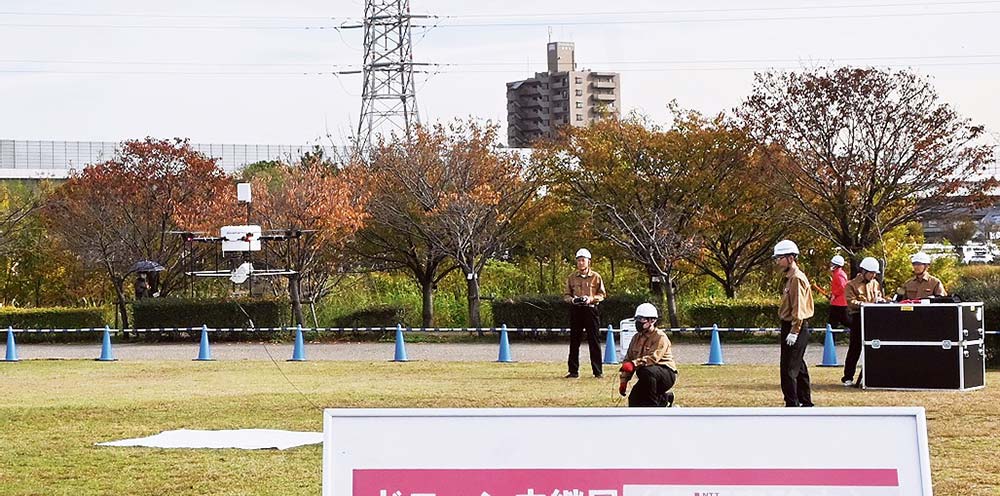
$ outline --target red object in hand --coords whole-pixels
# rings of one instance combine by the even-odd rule
[[[623,381],[624,382],[620,382],[619,393],[622,397],[626,396],[627,383]]]
[[[634,366],[633,362],[629,361],[622,364],[621,369],[623,371],[629,373],[633,372],[635,367]]]

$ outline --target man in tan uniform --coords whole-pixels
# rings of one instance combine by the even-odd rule
[[[930,256],[923,252],[919,252],[911,256],[911,260],[914,277],[904,283],[902,287],[897,290],[900,299],[913,300],[927,298],[934,296],[948,296],[941,281],[937,278],[929,274],[927,270],[931,262]]]
[[[861,321],[861,304],[884,302],[883,292],[877,277],[881,270],[878,260],[872,257],[866,257],[860,262],[858,275],[846,284],[846,296],[851,323],[850,328],[850,340],[845,362],[845,366],[841,381],[844,387],[861,386],[861,374],[855,382],[854,376],[862,348]]]
[[[669,390],[675,385],[678,370],[673,358],[671,343],[665,332],[655,326],[658,315],[656,307],[648,302],[638,306],[635,312],[635,320],[638,333],[633,337],[623,361],[620,371],[619,395],[625,396],[628,383],[633,376],[637,376],[638,380],[629,395],[629,407],[669,407],[673,405],[675,394]]]
[[[590,268],[591,254],[588,249],[582,248],[576,254],[577,271],[568,278],[564,301],[571,304],[570,313],[570,347],[568,359],[568,371],[567,378],[579,378],[579,350],[584,333],[587,338],[593,375],[598,378],[603,376],[602,358],[598,335],[599,317],[597,305],[606,298],[606,291],[601,276]]]
[[[797,266],[798,249],[795,243],[789,240],[782,240],[775,245],[772,258],[785,274],[786,282],[779,305],[778,314],[781,325],[780,371],[781,387],[786,407],[812,407],[810,380],[804,356],[809,339],[810,331],[807,320],[814,316],[814,305],[811,287],[807,277]]]

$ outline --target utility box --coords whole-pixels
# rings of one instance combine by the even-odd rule
[[[222,249],[223,253],[230,252],[238,252],[261,251],[261,227],[258,225],[238,225],[236,226],[225,226],[220,229],[220,236],[222,239]]]
[[[985,387],[985,356],[983,303],[978,302],[962,303],[888,304],[864,304],[861,308],[863,350],[862,355],[863,378],[862,387],[866,389],[900,389],[971,390]]]

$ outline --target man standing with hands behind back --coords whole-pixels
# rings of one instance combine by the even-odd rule
[[[577,271],[568,278],[564,301],[571,304],[570,313],[570,347],[568,359],[568,373],[565,378],[579,378],[579,350],[584,333],[586,333],[593,375],[598,378],[603,376],[602,356],[598,338],[599,315],[596,306],[606,298],[606,291],[601,276],[590,268],[591,262],[591,253],[585,247],[576,252],[576,263]]]
[[[814,316],[814,306],[811,287],[807,277],[797,266],[799,251],[796,244],[789,240],[782,240],[775,245],[772,257],[784,274],[786,281],[779,305],[778,314],[781,326],[780,370],[781,387],[786,407],[812,407],[810,379],[804,357],[810,334],[807,320]]]

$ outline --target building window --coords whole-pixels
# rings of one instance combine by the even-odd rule
[[[583,102],[579,101],[577,101],[576,104],[576,108],[583,108]]]
[[[583,121],[583,115],[581,114],[576,114],[576,121]]]
[[[575,83],[578,84],[582,84],[583,81],[581,77],[575,77]]]
[[[581,89],[576,89],[575,91],[575,95],[578,96],[582,96],[583,94],[583,90]]]

